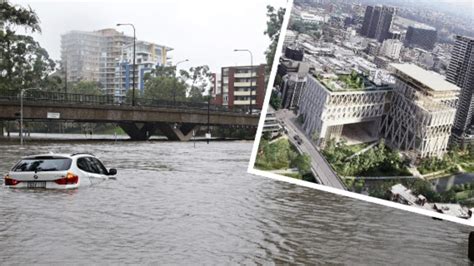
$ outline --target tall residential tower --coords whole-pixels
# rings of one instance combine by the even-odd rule
[[[455,120],[452,131],[452,135],[451,142],[463,145],[469,144],[469,143],[474,145],[474,92],[474,39],[469,37],[461,36],[456,36],[456,40],[451,59],[446,76],[446,80],[460,87],[461,91],[459,98]]]

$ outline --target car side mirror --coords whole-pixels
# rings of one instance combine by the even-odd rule
[[[112,168],[111,168],[108,173],[108,175],[116,175],[117,174],[117,170]]]

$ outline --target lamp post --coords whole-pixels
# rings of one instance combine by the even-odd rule
[[[29,90],[33,90],[35,88],[31,88],[29,89],[21,89],[20,94],[20,144],[22,147],[24,142],[23,135],[23,100],[24,92],[25,92]]]
[[[135,106],[135,69],[136,65],[135,61],[136,51],[136,33],[134,25],[130,23],[119,23],[115,25],[118,26],[131,26],[133,29],[133,64],[132,69],[133,67],[132,74],[132,89],[133,87],[132,96],[132,106]]]
[[[251,62],[250,73],[250,98],[249,113],[251,116],[252,112],[252,91],[253,71],[253,56],[252,52],[248,49],[234,49],[234,52],[238,52],[243,51],[248,52],[250,55]]]
[[[175,84],[174,83],[173,99],[173,104],[176,105],[176,88],[177,84],[176,83],[176,78],[174,82]],[[177,68],[179,64],[186,62],[190,61],[188,60],[190,59],[187,59],[180,61],[175,64],[175,67],[177,73]]]

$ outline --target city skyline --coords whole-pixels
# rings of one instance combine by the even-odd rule
[[[236,48],[242,48],[251,49],[254,55],[254,63],[261,63],[266,62],[264,53],[270,41],[267,36],[263,34],[266,28],[266,17],[261,15],[269,4],[278,7],[285,5],[286,0],[270,1],[263,0],[255,1],[240,1],[223,3],[212,1],[189,2],[181,1],[164,1],[157,3],[149,1],[136,1],[132,3],[124,1],[102,1],[98,2],[84,1],[10,1],[25,7],[29,5],[37,14],[41,21],[42,33],[36,33],[32,35],[55,61],[60,59],[60,41],[61,35],[73,30],[92,31],[109,28],[113,28],[129,36],[133,36],[133,29],[117,27],[116,23],[133,23],[136,28],[137,39],[175,48],[170,54],[173,64],[179,61],[189,59],[188,63],[179,65],[179,68],[187,69],[192,66],[203,65],[208,65],[212,72],[219,72],[222,66],[235,65],[249,65],[249,58],[232,50]],[[238,20],[239,27],[235,27]],[[113,2],[113,8],[109,7]]]

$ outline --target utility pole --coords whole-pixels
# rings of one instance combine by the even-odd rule
[[[119,23],[115,25],[118,26],[125,26],[123,25],[131,26],[133,29],[133,53],[132,78],[132,89],[133,87],[132,96],[132,106],[135,106],[135,72],[136,64],[135,60],[136,52],[136,31],[134,25],[130,23],[122,23],[124,24]]]

